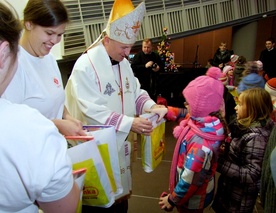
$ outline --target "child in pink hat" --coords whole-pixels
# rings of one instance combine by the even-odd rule
[[[223,72],[227,77],[228,78],[227,83],[228,86],[234,86],[234,67],[233,67],[229,65],[228,65],[223,68]]]
[[[170,186],[170,191],[167,195],[160,197],[159,202],[162,209],[169,211],[176,207],[178,211],[187,213],[196,211],[201,213],[205,207],[209,205],[212,200],[214,191],[214,177],[217,165],[217,159],[221,142],[225,140],[226,129],[225,122],[220,122],[223,118],[220,113],[223,103],[223,98],[224,86],[219,79],[221,76],[221,70],[216,67],[210,67],[206,75],[198,77],[189,83],[183,91],[183,95],[186,101],[185,104],[189,114],[189,118],[181,121],[179,126],[174,129],[173,133],[177,141],[175,148],[171,169]]]

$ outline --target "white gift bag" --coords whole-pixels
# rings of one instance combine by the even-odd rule
[[[115,196],[112,189],[107,172],[97,145],[95,141],[91,140],[92,141],[85,142],[68,149],[68,153],[70,157],[73,164],[73,171],[82,168],[86,168],[86,173],[84,183],[84,187],[82,199],[82,204],[85,205],[104,207],[108,208],[113,204],[115,200]]]
[[[88,135],[92,135],[97,145],[101,155],[107,171],[113,192],[114,192],[115,196],[120,195],[123,191],[122,183],[121,178],[118,152],[116,140],[116,132],[114,126],[104,125],[90,125],[88,126],[84,126],[84,130],[85,128],[88,132]]]

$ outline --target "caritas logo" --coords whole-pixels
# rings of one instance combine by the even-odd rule
[[[85,199],[89,199],[93,198],[95,199],[99,194],[99,193],[98,189],[92,186],[86,186],[85,188],[84,186],[83,192],[83,196]]]
[[[53,80],[56,86],[59,87],[61,86],[58,79],[54,77],[54,79]]]

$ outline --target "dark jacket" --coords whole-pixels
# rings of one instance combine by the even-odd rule
[[[155,63],[157,63],[160,68],[159,72],[163,70],[164,66],[164,64],[161,60],[160,56],[156,53],[155,52],[151,52],[151,54],[146,54],[145,55],[143,51],[139,51],[141,52],[136,53],[132,61],[131,66],[133,70],[134,74],[138,79],[141,85],[141,88],[147,91],[151,97],[154,95],[156,88],[157,79],[158,75],[156,72],[152,71],[152,67],[146,68],[145,65],[147,62],[152,61]]]
[[[243,72],[245,69],[245,65],[243,64],[236,64],[234,70],[234,86],[238,87],[236,86],[238,86],[240,82],[242,77],[243,77]]]
[[[276,77],[276,49],[274,48],[270,51],[269,51],[266,49],[261,52],[259,60],[262,61],[263,65],[263,69],[270,79],[271,78]]]
[[[225,50],[223,53],[219,51],[221,50],[218,48],[214,55],[213,60],[213,66],[214,66],[218,67],[219,65],[219,64],[223,63],[224,65],[228,62],[230,61],[231,55],[232,55],[235,53],[231,50]]]
[[[267,143],[272,129],[274,125],[273,121],[271,119],[265,124],[257,123],[253,125],[245,130],[241,130],[237,125],[230,126],[231,135],[233,135],[230,145],[229,152],[226,156],[219,158],[218,163],[217,171],[221,173],[218,183],[218,190],[212,208],[218,213],[224,212],[225,213],[252,213],[259,190],[259,186],[261,177],[263,159]]]
[[[269,139],[263,161],[262,171],[261,182],[261,201],[264,208],[264,213],[269,213],[276,212],[276,186],[273,179],[271,170],[271,166],[274,166],[275,166],[276,162],[272,162],[275,164],[271,165],[271,159],[270,161],[271,154],[274,149],[276,146],[276,127],[274,127]]]

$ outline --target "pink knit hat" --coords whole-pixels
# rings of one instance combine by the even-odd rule
[[[223,68],[223,74],[224,72],[227,76],[227,74],[230,70],[234,70],[235,69],[231,66],[228,65]]]
[[[216,79],[219,79],[220,78],[222,73],[220,68],[212,66],[213,67],[208,68],[207,73],[206,71],[206,75]]]
[[[225,73],[222,73],[220,68],[216,67],[211,67],[207,70],[206,75],[211,77],[212,77],[212,78],[220,80],[223,84],[224,85],[228,84],[227,83],[228,78],[227,77]]]
[[[183,94],[185,99],[189,105],[190,111],[191,116],[196,117],[204,117],[208,115],[212,112],[218,111],[221,107],[223,103],[223,97],[224,87],[222,83],[219,79],[221,76],[221,72],[219,68],[215,67],[210,67],[205,76],[200,76],[195,79],[189,83],[185,89],[183,90]]]

